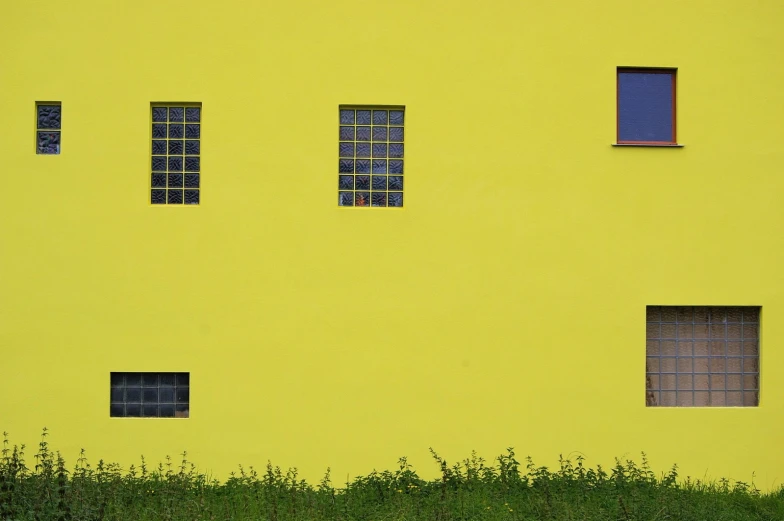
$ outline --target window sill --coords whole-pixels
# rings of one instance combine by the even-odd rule
[[[660,143],[662,144],[654,143],[612,143],[611,146],[616,147],[651,147],[674,148],[681,148],[685,146],[682,144],[672,144]]]

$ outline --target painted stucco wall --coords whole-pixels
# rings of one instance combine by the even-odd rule
[[[199,466],[223,477],[238,464],[297,466],[305,478],[317,479],[329,465],[335,477],[392,467],[403,454],[420,470],[430,469],[429,446],[451,461],[476,451],[490,458],[509,446],[545,465],[578,450],[593,464],[646,451],[657,471],[678,463],[684,475],[751,479],[766,488],[784,480],[784,319],[782,217],[784,143],[784,3],[777,1],[546,2],[316,1],[260,2],[47,0],[6,3],[0,25],[0,424],[18,442],[35,443],[43,426],[71,462],[83,446],[90,455],[129,464],[186,451]],[[647,305],[762,305],[761,400],[758,408],[645,408],[645,309]],[[405,208],[351,209],[337,207],[338,108],[341,103],[406,106]],[[149,205],[150,102],[202,102],[202,193],[199,207],[158,207]],[[617,66],[678,67],[678,139],[684,148],[611,148],[615,138]],[[190,371],[192,416],[187,420],[109,419],[109,371]],[[41,157],[34,152],[35,101],[63,102],[62,155]]]

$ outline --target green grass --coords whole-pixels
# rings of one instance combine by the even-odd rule
[[[91,466],[83,453],[70,471],[61,456],[48,446],[46,429],[30,467],[25,459],[24,446],[11,446],[5,433],[0,468],[0,520],[276,520],[579,520],[676,520],[681,521],[784,520],[784,489],[764,495],[751,484],[722,480],[711,483],[679,479],[676,467],[658,477],[650,469],[643,453],[641,463],[617,461],[611,469],[587,468],[582,458],[560,460],[559,468],[553,470],[535,465],[529,458],[523,469],[512,449],[489,463],[475,454],[460,463],[450,465],[430,449],[441,478],[430,481],[421,479],[403,457],[394,471],[373,472],[337,486],[331,482],[329,470],[319,484],[312,485],[299,478],[296,469],[283,470],[270,464],[262,472],[241,468],[223,483],[196,472],[184,453],[176,466],[170,459],[150,470],[142,458],[141,465],[127,469],[101,461]]]

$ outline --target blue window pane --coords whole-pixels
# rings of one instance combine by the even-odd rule
[[[152,118],[154,122],[167,122],[167,109],[164,107],[156,107],[152,109]]]
[[[354,176],[350,175],[339,175],[339,189],[350,190],[354,188]]]
[[[387,163],[389,163],[389,174],[403,174],[403,160],[391,160]]]
[[[354,157],[354,143],[344,143],[342,141],[339,145],[339,157]]]
[[[355,139],[354,134],[354,127],[348,126],[340,126],[339,136],[340,140],[352,141]]]
[[[339,192],[339,206],[353,206],[353,192]]]
[[[361,190],[368,190],[370,187],[370,176],[356,176],[355,183],[356,185],[356,189]]]
[[[371,148],[369,143],[357,143],[356,148],[356,156],[360,158],[369,158],[371,154],[370,155]]]
[[[388,206],[393,207],[403,207],[403,192],[388,192]]]
[[[389,130],[389,141],[398,142],[402,142],[404,135],[404,129],[401,127],[390,127]]]
[[[354,173],[354,160],[340,159],[339,162],[339,173]]]
[[[356,173],[361,174],[366,174],[371,172],[371,164],[370,160],[356,160]]]
[[[387,144],[378,144],[374,143],[372,147],[373,151],[373,157],[380,157],[384,158],[387,157]]]
[[[385,110],[373,110],[373,123],[376,125],[386,125],[388,120],[388,112]]]
[[[394,158],[403,158],[404,145],[402,144],[389,144],[389,157]]]
[[[379,193],[372,193],[372,206],[385,207],[386,205],[387,194],[383,192]]]
[[[372,166],[374,174],[385,174],[387,171],[387,160],[373,160],[373,164]]]
[[[403,177],[399,176],[389,176],[389,189],[392,190],[403,190]]]
[[[387,141],[387,127],[383,126],[381,127],[373,127],[373,141]]]
[[[618,71],[618,142],[657,142],[670,143],[674,142],[673,110],[673,90],[674,74],[669,73],[630,71]]]
[[[356,123],[360,125],[367,125],[371,124],[371,110],[356,110]]]
[[[152,154],[167,154],[167,141],[160,141],[154,140],[152,143]]]
[[[353,124],[355,120],[354,117],[354,110],[340,110],[340,124]]]
[[[188,122],[200,122],[200,108],[195,107],[193,108],[185,108],[185,120]]]
[[[403,125],[404,121],[404,111],[398,110],[392,110],[389,114],[389,123],[392,125]]]
[[[371,137],[371,127],[357,127],[356,136],[356,141],[370,141]]]
[[[372,176],[372,186],[373,190],[387,190],[387,177],[382,175],[383,176]]]
[[[170,156],[168,159],[168,171],[182,171],[183,167],[183,162],[181,157],[175,156]]]

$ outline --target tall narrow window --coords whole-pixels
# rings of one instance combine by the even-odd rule
[[[151,108],[152,114],[151,174],[150,178],[151,204],[188,205],[198,205],[200,201],[200,152],[201,106],[192,104],[153,104]]]
[[[350,107],[344,106],[339,109],[339,192],[338,205],[343,206],[370,207],[403,207],[404,165],[404,107]]]
[[[619,68],[617,72],[617,144],[676,145],[676,71],[672,69],[641,69]]]
[[[62,105],[58,102],[38,102],[36,105],[36,148],[37,154],[44,154],[53,155],[60,154],[61,146]]]
[[[150,372],[138,373],[111,372],[110,377],[110,417],[158,417],[169,418],[180,417],[185,418],[189,417],[189,396],[190,382],[189,373],[158,373]]]
[[[757,406],[759,402],[759,374],[760,362],[759,351],[760,307],[735,307],[647,306],[646,406]]]

